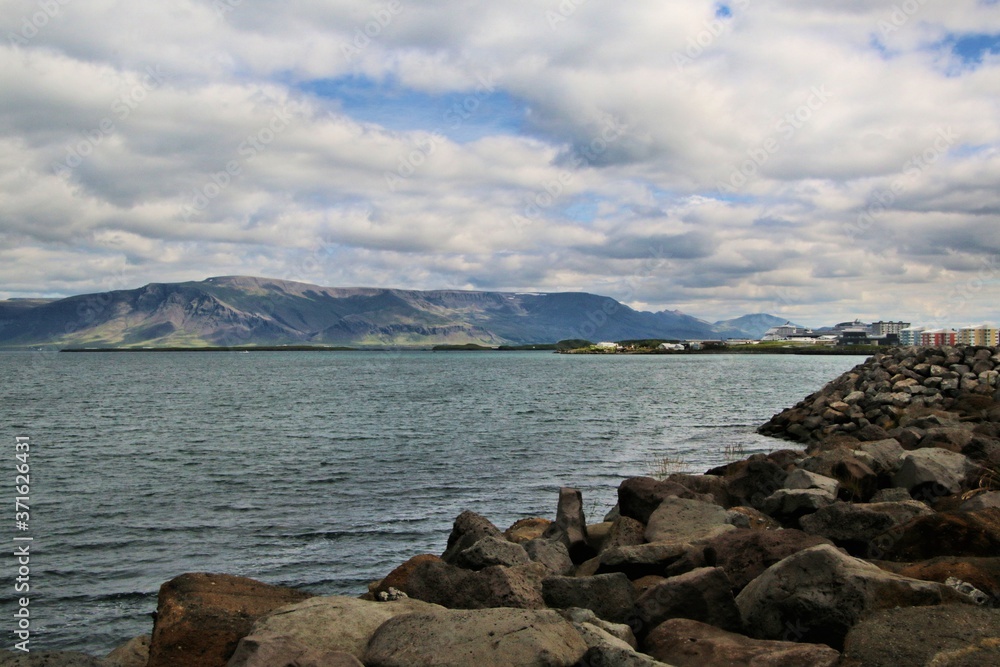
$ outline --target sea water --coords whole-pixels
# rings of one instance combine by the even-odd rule
[[[757,426],[863,360],[855,356],[721,355],[583,356],[533,352],[265,352],[62,353],[0,352],[5,508],[0,539],[30,536],[31,649],[76,650],[102,655],[129,638],[151,632],[157,590],[162,583],[185,572],[229,573],[324,594],[357,595],[411,555],[442,552],[454,517],[467,508],[483,514],[502,529],[522,516],[554,517],[559,486],[580,488],[589,520],[598,522],[615,503],[617,486],[624,477],[655,473],[666,459],[671,469],[699,472],[726,462],[727,455],[768,451],[789,445],[754,433]],[[30,527],[20,532],[15,525],[15,438],[30,438]],[[0,559],[1,617],[8,650],[15,642],[17,558]]]

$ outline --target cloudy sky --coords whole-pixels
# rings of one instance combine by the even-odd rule
[[[95,0],[0,0],[0,297],[55,296],[244,273],[337,286],[596,292],[648,310],[675,309],[712,320],[763,311],[817,326],[860,316],[946,325],[1000,319],[1000,4],[995,0],[828,0],[823,2],[663,0],[422,0],[174,0],[170,2]]]

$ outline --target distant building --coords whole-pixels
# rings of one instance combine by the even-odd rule
[[[857,326],[845,328],[840,330],[838,340],[838,345],[865,345],[872,344],[874,341],[869,338],[869,329],[865,326]]]
[[[873,337],[884,337],[893,334],[899,335],[905,329],[910,327],[910,323],[901,321],[897,322],[891,322],[879,321],[871,324],[869,329]]]
[[[902,329],[899,333],[899,343],[903,346],[916,346],[921,344],[920,339],[920,335],[925,329],[924,327],[916,326]]]
[[[958,333],[955,329],[940,328],[942,329],[934,329],[926,330],[920,333],[920,346],[932,346],[957,345]]]
[[[988,324],[981,324],[973,326],[963,327],[958,330],[958,344],[966,345],[989,346],[996,346],[1000,345],[1000,330],[996,325]]]
[[[620,346],[614,342],[598,342],[594,347],[600,350],[605,351],[618,351]]]
[[[803,327],[799,327],[788,322],[783,325],[770,328],[764,335],[761,340],[764,341],[780,341],[787,340],[796,336],[810,336],[814,334],[811,329]]]
[[[685,345],[678,343],[661,343],[658,347],[659,350],[664,351],[681,351],[685,350]]]

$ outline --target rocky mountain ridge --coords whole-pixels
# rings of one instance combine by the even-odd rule
[[[297,282],[242,276],[230,276],[185,283],[152,283],[141,288],[75,296],[56,300],[13,300],[0,302],[0,346],[184,347],[301,344],[366,346],[424,346],[443,343],[488,345],[548,343],[575,337],[589,340],[746,338],[747,331],[712,323],[675,311],[639,312],[609,297],[583,293],[525,293],[446,290],[422,291],[380,288],[333,288]]]

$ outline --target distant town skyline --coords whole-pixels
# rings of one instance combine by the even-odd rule
[[[0,17],[0,202],[0,298],[86,294],[225,275],[254,275],[334,286],[595,293],[610,296],[639,310],[677,310],[712,322],[762,312],[814,327],[845,320],[904,319],[934,327],[996,321],[1000,279],[1000,13],[995,2],[959,0],[947,3],[794,3],[758,0],[604,3],[548,0],[528,3],[363,1],[254,3],[237,0],[181,0],[175,3],[8,2]]]

